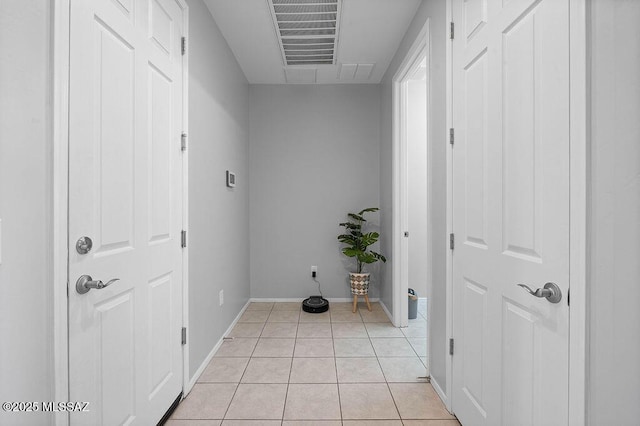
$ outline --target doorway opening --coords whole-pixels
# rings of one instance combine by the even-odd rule
[[[429,225],[428,152],[429,82],[429,22],[427,21],[393,79],[393,207],[393,314],[394,326],[407,328],[415,350],[421,352],[429,376],[429,345],[428,341],[430,276],[431,257],[428,231]],[[409,288],[415,291],[417,298],[409,296]]]

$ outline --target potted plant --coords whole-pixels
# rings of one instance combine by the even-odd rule
[[[382,255],[367,248],[377,242],[379,238],[379,232],[363,232],[363,226],[367,221],[364,217],[365,213],[378,211],[378,208],[367,208],[357,213],[348,213],[349,221],[338,224],[345,229],[345,233],[338,236],[338,240],[347,246],[342,248],[342,253],[348,257],[356,259],[356,272],[349,272],[351,292],[354,297],[353,302],[353,312],[356,312],[358,296],[364,296],[368,309],[371,310],[368,298],[368,293],[370,278],[370,273],[363,273],[363,266],[366,264],[371,264],[380,260],[386,263],[386,258]]]

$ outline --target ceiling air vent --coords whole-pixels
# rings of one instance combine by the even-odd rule
[[[336,63],[336,53],[339,29],[339,20],[342,0],[268,0],[279,41],[284,63],[288,65],[331,65]]]

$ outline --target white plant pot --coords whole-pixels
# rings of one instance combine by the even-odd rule
[[[351,292],[354,295],[368,295],[369,286],[370,280],[370,273],[349,273]]]

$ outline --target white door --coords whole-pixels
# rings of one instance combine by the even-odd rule
[[[70,41],[69,240],[69,313],[70,401],[89,401],[88,412],[71,414],[71,424],[83,425],[156,424],[182,390],[182,256],[181,249],[182,205],[182,162],[180,144],[182,124],[182,69],[181,38],[183,31],[183,11],[175,0],[71,0]],[[119,279],[106,287],[79,294],[75,283],[84,274],[104,283]],[[92,238],[92,249],[84,255],[78,252],[75,241],[84,236]]]
[[[453,149],[453,186],[455,248],[453,252],[454,305],[453,410],[464,425],[566,425],[568,421],[569,217],[569,0],[454,0],[455,37],[453,43],[454,124],[456,137]],[[516,284],[523,283],[535,289],[543,287],[548,281],[557,284],[562,292],[562,300],[556,304],[529,294]]]

